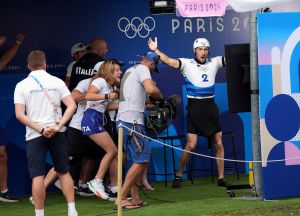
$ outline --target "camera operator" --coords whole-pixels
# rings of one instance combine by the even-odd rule
[[[222,142],[222,134],[219,119],[219,111],[217,106],[214,101],[215,91],[215,78],[218,71],[221,67],[225,66],[225,58],[221,56],[211,58],[209,55],[210,43],[206,38],[199,38],[195,40],[193,45],[194,59],[181,58],[177,59],[172,59],[158,49],[157,37],[154,41],[149,37],[148,45],[150,49],[160,56],[163,63],[181,71],[185,80],[185,84],[187,92],[188,101],[187,112],[188,110],[187,123],[187,142],[185,150],[189,151],[193,151],[197,144],[198,134],[205,136],[212,140],[216,149],[216,157],[220,158],[224,158],[224,150]],[[189,153],[183,152],[181,157],[180,164],[173,182],[173,188],[181,188],[182,173],[185,166],[189,159]],[[229,184],[224,178],[224,160],[217,160],[218,176],[218,186],[228,186]]]
[[[164,98],[152,79],[150,72],[158,71],[157,66],[159,60],[159,56],[153,52],[148,52],[142,56],[140,64],[134,65],[127,70],[124,75],[121,82],[120,97],[119,108],[117,118],[117,124],[119,128],[121,124],[123,125],[144,134],[146,133],[144,123],[144,116],[146,97],[147,93],[158,100]],[[126,175],[122,190],[122,208],[129,209],[138,208],[147,204],[139,198],[137,185],[142,176],[143,173],[147,167],[150,160],[150,149],[149,140],[145,139],[136,134],[131,133],[126,129],[124,129],[123,143],[126,150],[128,150],[133,162]],[[130,191],[132,198],[131,202],[127,200],[127,195]]]

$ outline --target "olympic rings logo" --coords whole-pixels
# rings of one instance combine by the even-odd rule
[[[145,38],[148,37],[150,32],[154,30],[155,26],[155,21],[152,17],[148,16],[143,21],[141,18],[137,17],[132,18],[131,22],[128,18],[124,17],[120,18],[118,22],[118,26],[119,30],[125,33],[126,37],[131,39],[136,37],[138,34],[141,38]]]
[[[200,67],[200,71],[205,72],[206,72],[210,69],[207,67]]]

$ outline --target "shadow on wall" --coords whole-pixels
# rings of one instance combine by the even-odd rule
[[[222,131],[227,131],[234,132],[235,136],[234,137],[235,146],[236,150],[236,154],[237,160],[245,160],[245,144],[244,139],[245,141],[244,132],[244,126],[242,121],[239,115],[235,113],[231,113],[227,111],[222,113],[221,112],[220,118]],[[225,151],[225,158],[232,159],[234,159],[232,148],[232,146],[228,144],[229,140],[229,137],[224,136],[223,139],[223,143]],[[245,163],[238,163],[239,172],[241,173],[245,173]],[[227,163],[233,163],[231,162],[225,162],[225,167]]]

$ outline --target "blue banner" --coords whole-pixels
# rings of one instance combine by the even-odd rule
[[[174,14],[160,15],[150,15],[149,1],[134,0],[126,1],[122,0],[82,1],[77,0],[71,1],[65,1],[53,0],[24,2],[19,0],[1,2],[0,24],[1,34],[7,35],[7,44],[0,48],[0,55],[12,45],[18,32],[24,32],[26,36],[15,57],[1,72],[0,81],[2,87],[0,92],[1,96],[1,111],[0,115],[1,121],[1,127],[5,129],[12,143],[11,148],[25,150],[24,139],[25,134],[24,127],[14,118],[13,91],[16,83],[26,76],[29,71],[26,64],[26,59],[29,52],[35,49],[45,50],[48,67],[47,71],[63,78],[66,72],[67,65],[72,61],[70,50],[73,44],[80,42],[88,44],[90,40],[96,37],[100,37],[108,41],[108,50],[106,58],[116,58],[125,64],[123,70],[140,61],[138,56],[148,51],[147,42],[149,37],[158,37],[158,48],[173,58],[185,57],[193,58],[193,41],[199,37],[209,38],[211,46],[210,51],[211,56],[224,55],[224,44],[248,43],[248,13],[237,13],[231,10],[226,11],[226,16],[206,18],[188,18],[178,17]],[[182,90],[183,81],[182,76],[178,70],[172,69],[159,63],[161,73],[153,76],[162,92],[166,97],[173,94],[183,95]],[[217,76],[216,94],[220,96],[222,102],[219,103],[222,111],[228,110],[227,103],[227,93],[224,89],[224,83],[226,89],[226,78],[225,69],[221,69]],[[175,133],[184,132],[184,105],[179,105],[177,118],[173,121]],[[10,166],[14,166],[14,163],[22,164],[26,170],[25,158],[19,159],[23,162],[15,160],[13,149],[10,153]],[[19,178],[15,179],[10,167],[10,185],[22,184]],[[23,190],[18,189],[17,193],[24,194],[28,192],[28,188]],[[236,136],[243,142],[244,133]],[[233,129],[240,128],[240,125],[232,125]],[[218,84],[222,84],[222,88],[218,88]],[[242,158],[245,152],[241,152]]]

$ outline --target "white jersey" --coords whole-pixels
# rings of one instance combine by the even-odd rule
[[[67,70],[66,77],[69,77],[70,79],[71,75],[71,74],[73,66],[76,62],[77,61],[74,61],[72,62],[68,65]]]
[[[69,127],[75,128],[76,129],[81,130],[81,123],[83,116],[84,111],[86,107],[86,101],[84,100],[79,102],[78,101],[77,109],[76,113],[73,116],[69,125]],[[87,78],[89,79],[85,79],[79,82],[75,89],[82,93],[86,93],[90,84],[91,78]]]
[[[97,94],[108,94],[113,92],[113,88],[107,84],[107,82],[102,78],[98,78],[94,80],[93,80],[91,84],[91,85],[95,86],[98,90]],[[87,101],[86,109],[93,109],[99,112],[104,113],[106,109],[107,105],[111,100],[109,99],[101,99],[103,100],[93,101]]]
[[[18,83],[15,88],[14,97],[14,104],[21,104],[25,105],[26,116],[38,125],[44,127],[52,125],[55,125],[57,116],[56,116],[54,111],[54,107],[51,101],[55,102],[55,105],[61,107],[61,100],[65,97],[70,95],[70,92],[62,80],[49,74],[43,70],[37,70],[31,72],[28,77]],[[27,126],[26,127],[26,140],[30,140],[43,135]],[[50,96],[51,100],[45,95],[47,94]],[[66,129],[64,128],[60,131],[62,132]],[[41,85],[46,91],[42,90]],[[61,112],[59,116],[61,119]]]
[[[144,124],[144,114],[146,98],[146,91],[142,83],[147,79],[152,79],[149,68],[142,64],[138,64],[131,67],[127,70],[123,76],[121,83],[120,96],[118,113],[117,120],[121,120],[126,122],[133,123],[134,120],[136,120],[138,124]]]
[[[205,64],[200,64],[195,61],[195,59],[179,58],[181,65],[180,69],[182,73],[185,80],[185,84],[187,92],[187,97],[189,98],[214,97],[215,91],[215,78],[218,71],[223,65],[222,60],[223,56],[218,56],[207,60]]]

